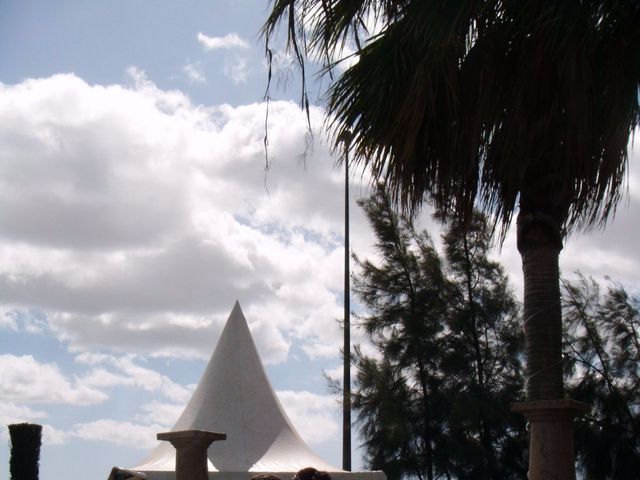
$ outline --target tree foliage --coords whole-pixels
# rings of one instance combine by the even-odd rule
[[[491,244],[490,231],[483,217],[477,213],[468,225],[463,225],[459,219],[448,219],[448,228],[443,236],[444,252],[449,278],[453,291],[445,321],[449,331],[446,337],[445,368],[454,375],[453,394],[450,400],[456,430],[453,439],[461,460],[456,472],[458,478],[512,478],[525,470],[521,451],[525,444],[521,435],[523,424],[507,411],[509,403],[521,398],[522,383],[523,339],[519,322],[518,307],[502,267],[488,257]]]
[[[640,470],[640,301],[629,296],[622,286],[610,285],[603,293],[598,282],[580,275],[577,281],[564,283],[564,315],[567,325],[565,348],[567,361],[570,395],[592,406],[591,415],[577,422],[576,444],[580,468],[589,479],[600,480],[635,478]]]
[[[488,258],[490,231],[481,216],[475,216],[470,229],[453,220],[443,238],[445,257],[439,254],[427,233],[416,231],[411,221],[395,212],[388,194],[380,187],[373,197],[361,203],[376,234],[380,263],[356,258],[360,271],[354,280],[354,290],[370,313],[359,320],[378,354],[369,356],[356,348],[354,359],[356,371],[354,406],[365,443],[365,458],[370,467],[384,470],[391,480],[404,477],[434,479],[439,478],[498,479],[521,478],[524,471],[524,423],[509,413],[508,405],[522,396],[522,335],[517,323],[518,308],[501,266]]]

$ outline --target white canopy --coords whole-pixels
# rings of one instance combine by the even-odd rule
[[[208,467],[210,479],[245,480],[261,472],[274,473],[287,480],[300,469],[310,467],[329,472],[337,480],[382,480],[386,478],[382,472],[345,472],[327,463],[309,448],[298,434],[288,418],[267,377],[240,306],[236,302],[201,380],[193,395],[172,430],[203,430],[226,433],[227,440],[213,443],[208,450]],[[114,468],[110,478],[127,478],[131,476],[138,476],[152,480],[175,480],[175,449],[167,442],[161,442],[139,466],[127,470]]]

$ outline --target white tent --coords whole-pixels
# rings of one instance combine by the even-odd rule
[[[224,328],[216,348],[194,393],[172,430],[203,430],[226,433],[227,440],[213,443],[207,451],[209,478],[213,480],[246,480],[261,472],[274,473],[287,480],[299,470],[309,466],[329,472],[335,480],[385,480],[384,472],[345,472],[327,463],[309,448],[295,430],[278,399],[267,377],[239,304],[237,301]],[[175,480],[175,448],[167,442],[161,442],[140,465],[126,470],[115,467],[111,473],[110,479],[124,479],[130,477],[139,477],[151,480]]]

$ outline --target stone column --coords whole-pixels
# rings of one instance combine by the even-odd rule
[[[226,439],[226,434],[199,430],[185,430],[166,432],[157,434],[157,439],[163,441],[168,441],[176,448],[176,480],[208,480],[207,457],[207,450],[209,446],[213,441]]]
[[[590,407],[584,403],[569,399],[561,399],[557,400],[543,400],[511,404],[512,410],[523,414],[529,422],[529,463],[528,480],[575,480],[574,430],[573,425],[574,418],[587,412]]]

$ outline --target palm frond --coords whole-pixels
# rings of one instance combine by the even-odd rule
[[[329,121],[336,149],[344,150],[344,133],[352,133],[349,148],[353,162],[368,166],[375,180],[384,180],[397,203],[410,213],[429,197],[443,210],[453,210],[467,220],[475,207],[493,216],[504,228],[510,224],[515,211],[534,207],[563,223],[566,230],[603,225],[613,214],[625,190],[629,138],[640,122],[640,2],[633,0],[544,1],[453,0],[276,0],[263,31],[268,44],[280,20],[287,22],[288,41],[303,72],[303,105],[307,103],[304,64],[313,52],[329,73],[335,64],[335,53],[350,40],[358,42],[370,15],[384,23],[382,31],[357,48],[358,61],[338,77],[328,92]]]

